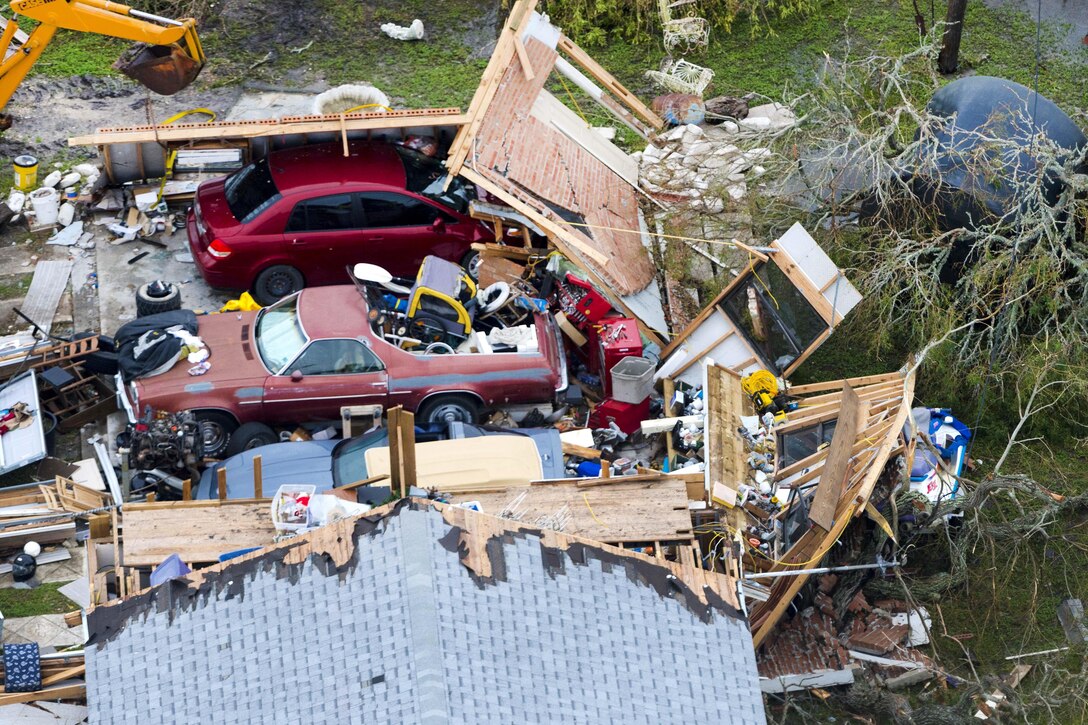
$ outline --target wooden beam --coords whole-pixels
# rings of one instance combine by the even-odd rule
[[[86,695],[86,684],[77,684],[45,689],[33,692],[19,693],[5,693],[0,696],[0,706],[38,701],[45,701],[77,699],[84,699]]]
[[[620,100],[632,111],[656,129],[662,129],[665,124],[664,120],[645,105],[616,79],[595,61],[592,57],[566,36],[562,35],[559,40],[557,47],[602,85],[604,89]]]
[[[338,116],[292,116],[276,119],[198,124],[144,125],[100,129],[93,134],[71,137],[68,141],[69,146],[104,146],[123,143],[173,143],[178,144],[204,140],[222,141],[230,139],[245,139],[296,134],[323,133],[338,133],[342,131],[368,131],[408,127],[463,126],[469,118],[458,108],[448,108],[398,110],[382,113],[358,113],[344,114],[343,126]]]
[[[254,498],[263,498],[263,469],[262,456],[259,454],[253,457],[253,474]]]
[[[793,395],[804,395],[817,392],[842,390],[847,385],[856,388],[895,380],[902,381],[904,375],[900,372],[892,372],[883,374],[866,376],[804,385],[790,386],[787,392]]]
[[[218,501],[224,501],[227,497],[227,476],[225,468],[224,466],[217,471],[218,487]]]
[[[846,386],[838,420],[809,512],[809,519],[815,524],[828,531],[832,528],[836,508],[842,494],[852,450],[860,427],[861,401],[851,387]]]
[[[349,491],[354,490],[360,487],[371,485],[385,480],[391,477],[387,474],[381,474],[383,475],[374,476],[339,487],[339,490],[344,490]]]
[[[191,500],[191,488],[192,484],[191,479],[184,479],[182,486],[182,500],[187,501]]]
[[[519,34],[514,34],[513,39],[514,47],[526,80],[530,81],[534,79],[535,75],[524,44]]]

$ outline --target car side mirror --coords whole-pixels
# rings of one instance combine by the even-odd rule
[[[292,382],[301,382],[303,378],[303,375],[300,370],[295,370],[291,373],[290,378]]]
[[[446,224],[443,218],[440,216],[433,221],[431,227],[434,232],[440,234],[444,234],[446,231]]]

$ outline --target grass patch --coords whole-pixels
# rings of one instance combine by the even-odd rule
[[[787,88],[800,93],[815,86],[826,54],[832,59],[873,54],[898,55],[917,47],[919,41],[912,2],[871,3],[864,0],[829,0],[810,16],[772,25],[772,35],[754,28],[746,21],[737,22],[731,35],[713,28],[708,49],[685,55],[689,61],[715,70],[715,79],[709,94],[743,95],[752,91],[779,100]],[[1034,71],[1035,23],[1028,13],[1005,7],[993,9],[980,2],[968,4],[961,49],[961,67],[1031,85]],[[1088,62],[1088,48],[1067,49],[1062,43],[1068,28],[1058,23],[1044,23],[1039,82],[1040,92],[1068,111],[1083,101],[1082,71]],[[665,54],[659,41],[638,44],[614,43],[591,49],[592,54],[628,86],[649,96],[661,93],[641,75],[646,70],[658,67]]]
[[[95,34],[64,30],[59,30],[50,45],[32,69],[31,74],[54,77],[63,77],[77,75],[114,76],[121,75],[111,66],[132,43],[128,41]]]
[[[33,273],[24,273],[22,274],[0,276],[0,300],[18,299],[25,296],[31,283]]]
[[[50,582],[33,589],[26,589],[6,588],[0,589],[0,611],[7,618],[27,617],[48,614],[62,614],[75,610],[78,606],[57,590],[68,582]]]

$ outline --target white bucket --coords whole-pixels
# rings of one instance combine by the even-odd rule
[[[56,189],[52,187],[43,187],[30,193],[29,197],[38,225],[51,225],[57,222],[59,207],[59,195]]]

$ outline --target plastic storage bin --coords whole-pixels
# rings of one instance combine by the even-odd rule
[[[634,404],[641,403],[649,397],[653,390],[653,378],[655,370],[655,364],[647,358],[634,356],[630,356],[622,359],[612,367],[610,372],[612,379],[612,399],[622,402]]]
[[[281,504],[284,498],[295,498],[299,495],[305,496],[307,501],[316,492],[316,485],[285,485],[279,487],[271,502],[271,513],[274,526],[278,531],[297,531],[305,529],[310,525],[310,516],[308,506],[306,507],[303,521],[294,522],[284,520],[281,516]]]

